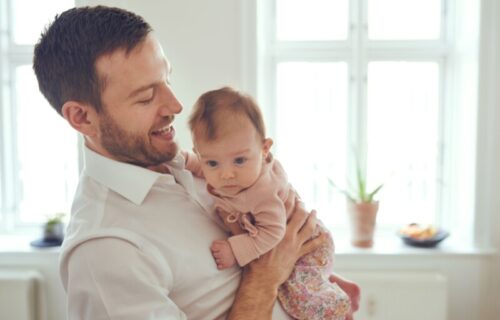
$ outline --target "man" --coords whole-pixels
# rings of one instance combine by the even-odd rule
[[[276,249],[261,257],[242,272],[237,268],[218,271],[208,248],[213,240],[225,238],[222,231],[207,213],[211,205],[202,181],[196,180],[186,171],[175,140],[174,117],[183,109],[170,87],[171,67],[149,25],[138,15],[119,9],[99,6],[91,8],[73,8],[59,15],[42,36],[35,48],[34,67],[41,91],[50,103],[85,139],[85,165],[73,204],[71,218],[61,253],[60,266],[62,280],[68,296],[69,319],[245,319],[287,319],[275,301],[278,286],[287,279],[297,258],[323,244],[321,236],[310,241],[316,219],[298,205],[288,226],[285,238]]]

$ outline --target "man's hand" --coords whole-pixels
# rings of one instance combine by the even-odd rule
[[[276,247],[259,258],[251,262],[245,272],[251,274],[264,278],[260,281],[265,281],[273,284],[276,291],[280,285],[288,279],[298,259],[304,255],[326,244],[326,234],[320,234],[317,238],[312,239],[317,222],[316,213],[313,209],[310,215],[304,208],[301,202],[297,202],[295,210],[288,223],[286,232],[284,237]]]
[[[251,262],[244,268],[241,282],[234,302],[227,319],[250,320],[250,319],[261,320],[270,320],[272,316],[272,311],[277,297],[278,287],[287,280],[291,273],[297,260],[304,255],[326,244],[327,238],[324,233],[311,240],[317,223],[314,210],[310,215],[305,209],[302,203],[297,202],[293,213],[288,223],[286,232],[284,237],[277,246],[259,258]]]

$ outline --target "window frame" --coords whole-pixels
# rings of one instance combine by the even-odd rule
[[[16,141],[16,133],[15,122],[16,116],[15,85],[15,69],[20,66],[32,64],[34,45],[22,45],[16,44],[13,40],[12,33],[13,25],[11,12],[12,8],[10,0],[0,0],[0,20],[3,21],[0,25],[0,72],[1,76],[0,101],[1,108],[0,115],[0,122],[3,128],[0,137],[3,146],[0,155],[2,162],[2,166],[0,166],[0,177],[1,203],[0,220],[3,224],[0,228],[0,233],[12,233],[27,225],[21,223],[18,215],[16,214],[20,196],[19,191],[21,187],[19,177],[18,162],[15,158],[17,154]],[[26,227],[33,228],[32,224]]]
[[[0,234],[32,234],[39,231],[40,223],[30,222],[22,222],[19,207],[21,199],[22,182],[20,176],[18,153],[16,143],[17,139],[16,120],[16,68],[23,66],[32,66],[33,60],[34,44],[19,44],[15,43],[12,31],[14,27],[12,9],[12,0],[0,0],[0,122],[1,126],[0,135]],[[81,151],[78,147],[78,167],[81,171],[82,161]],[[81,144],[81,138],[78,136],[78,144]]]
[[[459,124],[445,119],[455,119],[461,115],[455,106],[460,98],[453,96],[457,91],[457,87],[467,81],[464,76],[456,72],[457,65],[464,62],[458,62],[455,44],[461,31],[455,27],[469,12],[463,8],[469,4],[460,1],[456,3],[445,0],[441,0],[441,33],[439,39],[426,41],[419,40],[407,41],[368,40],[367,23],[367,0],[350,0],[350,25],[347,38],[342,41],[325,42],[321,41],[279,42],[275,39],[275,0],[271,1],[258,1],[257,5],[243,6],[245,12],[254,12],[256,39],[250,39],[246,46],[255,45],[255,60],[246,60],[248,64],[245,70],[255,66],[256,74],[243,73],[248,82],[243,82],[248,91],[256,95],[263,108],[270,135],[276,136],[275,125],[276,119],[272,107],[276,101],[276,65],[282,61],[291,61],[303,57],[303,61],[346,61],[351,75],[350,81],[358,81],[357,87],[350,85],[349,121],[349,145],[358,145],[365,157],[366,153],[366,126],[361,125],[355,130],[353,125],[359,118],[361,123],[366,123],[367,104],[366,71],[369,61],[392,60],[397,61],[398,57],[414,61],[437,61],[440,75],[439,101],[440,108],[438,112],[439,126],[438,173],[439,179],[444,179],[451,185],[452,191],[444,191],[442,186],[438,186],[436,206],[436,223],[466,235],[467,240],[472,240],[474,223],[465,227],[459,220],[473,221],[475,196],[456,204],[451,198],[457,195],[457,188],[453,185],[462,181],[454,175],[466,164],[460,164],[458,169],[451,161],[455,156],[463,154],[463,150],[475,150],[475,138],[464,147],[456,147],[461,138],[456,135],[460,131]],[[466,169],[469,177],[463,180],[468,184],[463,188],[474,194],[475,154],[469,157]],[[386,232],[394,232],[394,226],[378,226]],[[480,0],[471,6],[478,11]],[[451,216],[456,210],[460,211],[459,218]],[[248,25],[242,29],[251,37],[255,36],[248,32]],[[366,48],[366,53],[361,53],[355,48]],[[353,163],[352,155],[348,153],[348,163]],[[471,32],[478,37],[479,31],[475,29]],[[470,125],[475,135],[475,123]],[[389,48],[395,51],[391,53],[385,52]],[[462,202],[468,208],[461,208]],[[325,51],[320,50],[324,43]],[[365,165],[364,158],[361,165]],[[350,172],[352,177],[353,168]]]

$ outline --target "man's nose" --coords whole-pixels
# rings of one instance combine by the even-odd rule
[[[159,91],[161,96],[161,115],[163,116],[175,114],[179,114],[183,109],[182,105],[176,97],[171,87],[167,83],[163,83],[160,87]]]

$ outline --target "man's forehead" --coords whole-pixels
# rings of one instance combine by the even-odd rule
[[[158,77],[164,77],[166,72],[167,77],[171,73],[172,67],[170,63],[163,53],[160,43],[154,38],[149,36],[128,53],[125,48],[120,48],[99,57],[96,61],[95,66],[97,75],[100,80],[102,89],[111,82],[125,82],[130,85],[134,82],[133,79],[138,80],[143,76],[145,77],[149,74],[157,74]],[[143,79],[149,82],[150,80],[157,81],[166,79]],[[148,85],[148,83],[138,84],[138,86]],[[135,75],[131,79],[126,76]],[[135,90],[139,87],[130,89]]]

